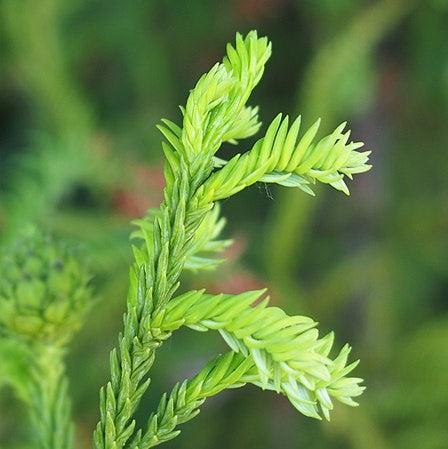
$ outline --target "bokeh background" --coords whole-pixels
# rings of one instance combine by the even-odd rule
[[[448,53],[448,2],[443,0],[242,0],[236,1],[0,0],[0,249],[12,241],[27,222],[38,223],[64,237],[78,241],[89,253],[99,300],[75,343],[67,360],[77,426],[77,448],[90,447],[90,436],[98,415],[98,387],[108,379],[108,353],[116,339],[125,305],[128,272],[130,221],[159,203],[163,186],[160,137],[154,125],[162,117],[179,119],[179,108],[196,79],[223,55],[225,42],[233,40],[235,32],[256,29],[272,38],[274,51],[263,80],[251,102],[260,105],[264,124],[280,111],[294,115],[301,113],[307,124],[322,116],[325,131],[348,119],[355,138],[366,142],[372,152],[373,170],[351,182],[352,197],[322,187],[314,199],[299,191],[259,185],[222,204],[229,221],[224,234],[236,240],[227,255],[230,260],[215,273],[184,277],[185,286],[206,286],[212,291],[234,292],[269,285],[273,301],[295,314],[309,314],[318,320],[323,331],[336,330],[340,345],[349,340],[362,362],[357,372],[369,386],[357,409],[338,406],[330,423],[315,422],[296,413],[283,398],[250,387],[225,393],[207,402],[200,416],[183,427],[182,436],[166,444],[166,448],[211,448],[448,449]],[[140,410],[140,420],[150,413],[160,394],[180,379],[191,376],[209,357],[224,348],[217,336],[183,331],[161,350],[152,374],[153,384]],[[0,448],[29,448],[25,409],[6,385],[8,350],[0,347]]]

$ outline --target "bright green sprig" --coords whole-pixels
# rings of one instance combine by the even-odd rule
[[[175,385],[169,396],[165,394],[161,398],[156,412],[152,413],[148,421],[145,433],[139,431],[129,447],[133,449],[147,449],[168,441],[179,435],[180,431],[176,427],[194,418],[199,412],[199,408],[207,398],[213,396],[226,389],[242,387],[249,379],[255,377],[251,373],[255,371],[253,360],[231,351],[216,358],[209,363],[192,379]]]
[[[235,49],[230,43],[227,47],[227,54],[222,64],[217,64],[205,75],[198,82],[188,99],[184,112],[183,128],[180,139],[184,148],[184,154],[189,158],[195,155],[215,154],[223,141],[228,140],[232,141],[252,135],[258,130],[257,109],[246,108],[245,105],[251,93],[262,77],[265,65],[271,54],[271,45],[266,38],[258,38],[255,33],[250,33],[244,40],[241,35],[237,34]]]
[[[200,413],[199,408],[207,398],[215,395],[226,389],[238,388],[250,383],[261,386],[259,372],[254,359],[233,351],[223,354],[208,363],[193,379],[176,384],[169,395],[163,394],[157,409],[149,418],[145,432],[139,431],[130,445],[131,449],[148,449],[172,439],[180,434],[178,426],[192,419]],[[303,412],[312,402],[304,390],[299,389],[295,392],[289,392],[285,393],[293,405]],[[335,361],[332,373],[337,378],[341,366],[345,364],[348,351],[345,347],[341,353]],[[324,392],[318,391],[324,412],[332,402]],[[347,394],[348,388],[353,389],[353,384],[358,380],[354,379],[349,387],[343,386],[345,390],[339,393]],[[276,390],[270,383],[266,388]],[[361,394],[362,388],[357,393]],[[343,401],[340,395],[339,400]]]
[[[206,214],[197,230],[184,264],[184,268],[192,271],[203,270],[211,270],[224,261],[211,256],[221,252],[231,244],[233,240],[223,240],[218,238],[226,222],[225,218],[220,217],[220,208],[218,203],[211,211]],[[154,221],[157,215],[158,210],[151,209],[144,219],[133,221],[140,228],[133,233],[133,238],[145,241],[145,235],[152,235]],[[148,252],[135,247],[134,252],[138,266],[144,265],[147,261]]]
[[[356,152],[364,144],[359,142],[349,142],[350,131],[343,132],[346,123],[341,124],[334,132],[318,141],[314,142],[321,120],[317,121],[298,139],[301,123],[300,115],[289,128],[289,119],[287,115],[284,119],[280,113],[269,127],[264,137],[258,141],[250,151],[242,155],[236,155],[228,162],[224,168],[211,176],[204,187],[204,191],[208,192],[207,201],[226,198],[254,183],[260,181],[270,183],[276,183],[289,187],[298,187],[307,193],[314,195],[309,185],[317,181],[328,184],[348,195],[349,191],[343,179],[345,175],[352,180],[353,174],[365,172],[372,168],[367,163],[370,152]]]
[[[208,295],[201,291],[192,291],[173,299],[166,307],[153,315],[151,326],[153,333],[171,332],[184,325],[199,331],[218,330],[234,352],[240,352],[247,358],[251,358],[257,369],[257,378],[254,382],[265,388],[269,388],[286,395],[297,409],[307,416],[319,418],[319,408],[328,420],[330,411],[334,408],[330,396],[351,405],[357,405],[351,398],[360,395],[364,388],[358,385],[361,379],[355,378],[344,378],[344,384],[346,388],[342,390],[336,387],[341,377],[345,376],[356,367],[358,361],[346,366],[348,352],[350,348],[346,345],[334,362],[328,357],[333,343],[333,333],[319,339],[317,328],[317,323],[308,317],[300,316],[289,316],[279,307],[267,307],[268,297],[261,301],[262,291],[247,292],[237,295]],[[168,338],[168,334],[161,338]]]
[[[149,384],[147,374],[154,360],[154,351],[162,342],[152,335],[148,320],[152,313],[167,304],[179,286],[179,277],[188,259],[197,247],[198,230],[213,207],[212,203],[199,202],[195,192],[210,175],[213,169],[213,156],[226,136],[236,123],[245,106],[251,90],[259,80],[270,53],[270,46],[265,38],[258,39],[256,33],[251,33],[244,40],[239,36],[237,46],[240,59],[217,64],[201,78],[190,94],[184,112],[183,129],[170,122],[160,128],[171,146],[165,144],[164,149],[167,160],[165,168],[166,185],[163,203],[155,214],[151,226],[141,226],[140,230],[144,240],[144,245],[134,250],[136,262],[132,271],[123,332],[119,339],[119,345],[111,354],[111,381],[101,390],[100,399],[101,418],[94,433],[94,441],[97,448],[122,448],[133,434],[135,425],[133,414]],[[254,127],[252,118],[247,126]]]
[[[204,255],[221,251],[229,242],[216,239],[222,226],[216,201],[228,197],[258,181],[296,186],[310,193],[309,183],[320,181],[347,192],[343,177],[368,170],[368,154],[355,151],[363,144],[348,142],[349,134],[339,127],[330,135],[314,143],[318,122],[299,139],[300,118],[289,127],[288,118],[277,117],[269,127],[265,136],[249,151],[226,162],[215,155],[223,142],[232,142],[253,135],[259,128],[257,109],[246,106],[250,93],[260,80],[271,51],[271,45],[266,38],[260,38],[253,31],[244,38],[238,33],[235,46],[228,45],[226,58],[201,77],[190,93],[184,108],[182,127],[166,119],[159,127],[166,140],[163,144],[166,186],[162,205],[137,222],[135,260],[131,272],[124,326],[117,348],[111,352],[111,378],[100,394],[100,420],[93,435],[96,449],[149,448],[178,435],[177,425],[194,417],[203,401],[221,390],[249,382],[284,394],[296,408],[306,415],[318,418],[321,412],[328,420],[333,398],[351,405],[356,405],[352,398],[362,393],[361,379],[345,377],[358,363],[347,364],[348,345],[332,360],[329,356],[333,341],[332,333],[320,339],[311,318],[287,316],[281,309],[267,306],[267,299],[256,304],[262,292],[248,292],[238,295],[211,295],[194,291],[174,298],[183,268],[204,269],[217,265],[217,260]],[[164,396],[156,412],[151,415],[146,429],[135,430],[134,412],[149,384],[148,374],[155,357],[155,350],[182,325],[201,331],[218,330],[231,348],[231,352],[212,361],[194,378],[176,386],[169,396]]]

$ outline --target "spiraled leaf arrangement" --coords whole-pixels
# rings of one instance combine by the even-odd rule
[[[3,256],[1,260],[2,275],[0,279],[0,333],[29,341],[64,346],[81,326],[84,316],[91,304],[92,291],[89,285],[90,274],[74,249],[70,245],[34,228],[28,228]]]
[[[225,389],[238,387],[250,383],[286,396],[293,406],[306,416],[329,419],[334,399],[352,406],[357,405],[353,398],[362,394],[361,378],[346,377],[358,363],[347,364],[350,347],[345,345],[336,357],[331,357],[333,333],[320,338],[314,320],[301,316],[289,316],[278,307],[269,307],[263,291],[248,292],[236,295],[211,295],[201,291],[191,291],[176,297],[183,269],[211,269],[221,261],[212,255],[222,250],[230,242],[217,239],[222,226],[217,201],[231,196],[257,182],[275,183],[313,193],[310,187],[318,181],[349,194],[344,178],[369,170],[367,163],[369,152],[358,152],[363,144],[350,141],[344,123],[326,137],[316,139],[319,122],[302,132],[300,116],[290,124],[288,117],[276,116],[264,136],[250,149],[226,161],[215,155],[224,142],[235,143],[256,133],[260,127],[256,109],[246,105],[251,93],[262,77],[266,63],[271,54],[271,44],[265,37],[259,38],[254,30],[244,38],[237,33],[236,45],[228,45],[226,57],[200,78],[181,110],[183,116],[181,125],[165,119],[159,127],[166,140],[162,145],[166,160],[164,170],[166,184],[163,203],[136,224],[134,255],[123,330],[110,358],[111,378],[100,394],[100,420],[93,435],[96,449],[148,449],[179,435],[178,426],[194,417],[205,400]],[[231,350],[212,360],[194,377],[176,385],[171,392],[163,397],[143,428],[137,429],[133,415],[150,383],[149,371],[154,361],[156,350],[183,325],[197,331],[218,330]]]
[[[2,272],[0,279],[0,343],[7,342],[13,344],[15,358],[20,359],[24,385],[19,394],[28,404],[31,416],[31,425],[34,447],[41,449],[71,449],[73,441],[73,426],[71,420],[71,407],[68,392],[68,383],[65,373],[64,357],[68,343],[82,324],[86,313],[92,303],[92,292],[89,284],[90,275],[85,265],[74,248],[34,228],[30,228],[9,248],[5,251],[0,264]]]

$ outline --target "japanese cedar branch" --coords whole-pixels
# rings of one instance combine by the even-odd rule
[[[348,405],[357,405],[353,398],[362,394],[361,378],[346,377],[358,363],[346,364],[350,348],[346,345],[335,358],[330,357],[334,334],[319,337],[314,320],[301,316],[290,316],[278,307],[269,307],[262,291],[248,292],[237,295],[210,295],[203,291],[191,291],[176,297],[182,270],[190,268],[197,270],[210,268],[220,262],[209,253],[218,252],[229,243],[216,238],[222,226],[217,201],[229,197],[257,182],[275,183],[290,187],[297,187],[310,194],[312,185],[318,181],[349,194],[344,178],[369,170],[368,152],[358,152],[363,144],[350,141],[344,123],[328,136],[316,139],[320,121],[302,132],[300,117],[290,123],[288,116],[278,115],[253,147],[225,161],[216,155],[223,142],[235,143],[256,133],[260,127],[256,107],[246,106],[251,93],[262,77],[266,63],[271,54],[271,45],[266,37],[259,38],[254,30],[245,37],[237,34],[235,46],[228,44],[225,58],[199,79],[182,109],[182,125],[164,119],[159,128],[166,140],[162,144],[165,157],[164,172],[166,183],[162,205],[137,222],[136,240],[124,325],[117,347],[110,353],[111,378],[100,394],[100,420],[93,435],[96,449],[149,448],[178,436],[177,426],[193,418],[206,398],[226,389],[251,383],[284,395],[296,409],[308,416],[318,418],[322,415],[328,419],[335,399]],[[211,361],[195,377],[175,386],[171,393],[163,397],[144,428],[136,429],[134,413],[150,382],[148,373],[154,361],[156,350],[182,325],[199,331],[218,330],[231,350]]]

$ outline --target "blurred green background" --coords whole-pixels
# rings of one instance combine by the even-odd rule
[[[80,448],[90,447],[90,436],[98,415],[98,390],[108,377],[108,352],[115,343],[124,310],[130,254],[130,221],[159,203],[163,186],[160,137],[154,125],[163,116],[179,121],[179,108],[196,79],[223,55],[225,42],[233,40],[235,32],[256,29],[272,39],[274,52],[263,80],[250,103],[260,105],[264,124],[280,111],[294,115],[302,113],[307,124],[322,116],[325,131],[348,119],[354,136],[372,150],[373,170],[351,184],[352,198],[323,188],[314,199],[298,191],[260,185],[223,204],[223,213],[230,219],[224,234],[236,240],[228,253],[229,261],[216,273],[186,276],[183,283],[229,293],[268,284],[274,301],[294,314],[309,314],[319,321],[323,332],[335,329],[340,345],[349,340],[362,363],[357,371],[368,387],[357,410],[338,406],[331,423],[318,423],[296,413],[283,398],[250,387],[224,393],[208,402],[199,417],[184,426],[181,436],[165,445],[169,448],[218,448],[448,449],[448,2],[444,0],[256,0],[202,1],[0,0],[0,251],[28,222],[38,223],[60,235],[80,242],[90,256],[99,300],[67,358]],[[153,384],[140,410],[140,420],[150,414],[160,394],[178,380],[192,375],[210,356],[225,348],[217,336],[182,332],[161,350],[152,374]],[[0,389],[0,448],[28,448],[26,412],[9,387]],[[6,382],[8,348],[0,348],[0,387]]]

